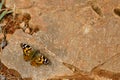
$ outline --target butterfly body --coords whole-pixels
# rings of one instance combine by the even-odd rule
[[[46,57],[41,53],[39,52],[41,51],[35,50],[30,46],[26,44],[22,43],[20,45],[23,50],[23,56],[25,61],[30,61],[30,64],[33,66],[39,66],[43,64],[45,65],[50,64],[50,62],[48,58]]]

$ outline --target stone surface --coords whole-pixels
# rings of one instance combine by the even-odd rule
[[[1,61],[7,66],[9,67],[7,68],[11,68],[16,70],[20,73],[22,77],[32,77],[33,80],[45,80],[50,77],[54,77],[56,75],[60,75],[71,74],[71,71],[67,68],[59,61],[55,58],[54,53],[49,53],[51,52],[46,49],[45,48],[42,44],[42,43],[36,41],[33,37],[34,36],[28,35],[30,34],[26,34],[21,30],[17,30],[14,34],[9,41],[9,45],[3,50],[3,55],[2,53]],[[35,67],[31,66],[29,62],[25,62],[23,58],[23,52],[20,46],[20,43],[26,43],[31,45],[36,49],[40,49],[41,51],[42,52],[50,59],[52,64],[50,65],[43,65],[39,67]]]
[[[120,51],[120,21],[120,16],[116,15],[112,9],[119,8],[120,0],[103,0],[105,1],[99,0],[33,0],[27,1],[27,3],[23,0],[16,1],[10,0],[6,0],[9,2],[6,2],[6,6],[12,8],[11,4],[15,4],[17,9],[19,9],[23,12],[27,12],[30,13],[31,17],[30,25],[33,27],[39,26],[40,30],[40,31],[32,35],[32,36],[22,33],[22,31],[19,31],[15,33],[9,42],[9,45],[4,49],[3,54],[2,60],[3,60],[5,64],[16,69],[24,75],[22,76],[32,76],[36,80],[41,79],[34,71],[39,69],[34,68],[33,72],[34,76],[32,75],[31,70],[33,69],[29,64],[22,61],[22,54],[16,54],[18,53],[22,53],[21,49],[19,49],[19,43],[22,42],[26,42],[32,45],[37,48],[45,48],[46,53],[49,53],[48,57],[50,57],[54,64],[49,67],[50,66],[43,67],[41,66],[39,75],[41,75],[43,79],[46,79],[49,74],[50,77],[54,75],[54,76],[66,72],[65,74],[70,73],[70,71],[64,67],[61,63],[61,62],[65,62],[73,65],[86,72],[90,72],[93,68],[99,64],[103,63],[107,61],[101,68],[118,73],[120,73],[119,55]],[[15,60],[17,61],[12,62],[18,55],[20,59]],[[114,58],[110,58],[115,55],[118,54],[118,56]],[[29,4],[27,7],[22,4]],[[31,7],[29,6],[33,3]],[[46,76],[42,75],[46,74]],[[57,66],[60,65],[62,66]],[[22,67],[25,66],[27,67]],[[65,69],[66,71],[63,70]]]

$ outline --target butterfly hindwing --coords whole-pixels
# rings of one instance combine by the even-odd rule
[[[30,64],[34,66],[38,66],[44,64],[45,65],[50,64],[50,62],[48,58],[46,57],[41,53],[36,53],[32,60],[31,60]]]

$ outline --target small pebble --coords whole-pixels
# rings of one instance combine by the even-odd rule
[[[26,28],[25,30],[25,34],[26,33],[30,34],[31,31],[30,28]]]
[[[24,29],[25,27],[25,22],[21,22],[23,23],[20,23],[20,28]]]

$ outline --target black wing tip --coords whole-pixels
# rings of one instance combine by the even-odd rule
[[[45,62],[44,60],[44,65],[51,65],[51,62],[47,57]]]
[[[23,48],[25,48],[26,43],[25,45],[25,43],[20,43],[20,47]]]

